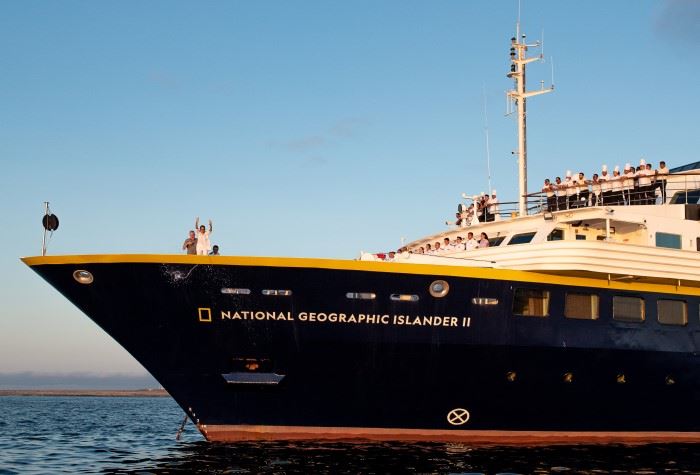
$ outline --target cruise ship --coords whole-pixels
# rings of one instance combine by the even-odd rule
[[[540,193],[527,193],[526,101],[553,89],[525,90],[525,67],[539,57],[527,57],[530,46],[518,29],[510,45],[512,90],[508,93],[518,117],[519,199],[512,211],[504,202],[492,221],[465,220],[407,244],[391,261],[372,253],[353,260],[173,255],[79,255],[26,257],[23,261],[133,355],[166,389],[208,441],[316,439],[422,440],[504,444],[700,442],[700,162],[673,169],[648,192],[646,204],[580,200],[574,206],[552,207]],[[465,236],[487,233],[489,246],[468,250],[456,246],[437,254],[418,253],[424,245]]]

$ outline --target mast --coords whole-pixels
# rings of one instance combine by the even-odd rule
[[[541,47],[542,43],[538,41],[533,44],[526,44],[526,36],[520,34],[520,21],[516,25],[516,36],[511,38],[510,58],[511,62],[511,70],[506,76],[515,80],[515,88],[507,92],[507,96],[516,106],[518,118],[518,151],[513,153],[518,155],[519,193],[519,216],[525,216],[527,212],[527,144],[526,135],[527,129],[526,102],[527,98],[551,92],[555,89],[553,83],[548,89],[544,89],[544,82],[542,81],[540,90],[526,92],[526,64],[543,59],[542,53],[538,56],[528,58],[526,54],[529,47]]]

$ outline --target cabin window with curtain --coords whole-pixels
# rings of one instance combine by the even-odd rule
[[[678,325],[683,326],[687,324],[687,306],[685,301],[664,299],[659,299],[657,302],[657,318],[659,323],[669,325]]]
[[[549,305],[550,295],[549,291],[537,289],[514,288],[513,312],[515,315],[535,317],[547,317],[549,314]]]
[[[645,309],[644,300],[639,297],[615,296],[613,298],[613,319],[619,321],[640,323],[645,321]]]
[[[535,235],[535,232],[530,232],[528,233],[523,233],[514,235],[510,240],[507,245],[513,245],[530,243]]]
[[[582,293],[573,293],[567,292],[565,302],[565,315],[567,318],[588,320],[595,320],[599,318],[599,299],[598,295]]]
[[[681,249],[681,235],[660,232],[656,232],[656,247],[670,248],[675,249]]]

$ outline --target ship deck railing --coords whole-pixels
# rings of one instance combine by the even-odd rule
[[[624,194],[622,200],[617,199],[612,203],[605,203],[601,200],[597,202],[595,206],[618,206],[641,205],[655,206],[667,204],[700,204],[700,170],[691,172],[673,173],[665,177],[665,191],[663,183],[659,183],[660,179],[653,183],[653,195],[649,198],[646,191],[642,192],[636,188],[631,190],[618,190],[614,192]],[[560,210],[549,210],[547,204],[547,194],[543,192],[536,192],[526,195],[526,203],[527,215],[536,215],[551,211],[562,211]],[[519,214],[519,201],[498,202],[498,211],[492,214],[490,221],[517,218]],[[591,207],[591,197],[593,193],[589,187],[587,191],[589,198],[585,204],[579,199],[575,200],[577,205],[567,209],[577,209]],[[455,221],[447,221],[447,225],[455,225]],[[566,196],[566,202],[569,203],[569,196]]]

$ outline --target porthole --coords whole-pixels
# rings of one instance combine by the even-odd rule
[[[244,288],[222,288],[221,291],[222,294],[244,295],[248,295],[251,293],[250,289]]]
[[[572,383],[573,381],[573,375],[571,372],[567,372],[563,374],[562,378],[565,383]]]
[[[78,283],[85,284],[91,284],[94,280],[94,278],[90,271],[84,270],[77,270],[73,272],[73,277]]]
[[[449,291],[449,285],[447,281],[441,280],[437,280],[432,282],[429,287],[429,291],[432,296],[436,298],[441,298],[445,296]]]
[[[376,294],[375,293],[367,292],[349,292],[347,293],[346,294],[346,298],[351,299],[372,300],[376,298]]]
[[[619,384],[625,384],[626,382],[626,378],[624,374],[622,373],[616,375],[616,382]]]
[[[513,382],[516,380],[517,376],[517,375],[515,371],[510,371],[506,373],[506,380],[509,382]]]
[[[665,380],[665,384],[671,386],[669,385],[674,385],[675,383],[676,382],[674,377],[672,376],[666,376]]]

